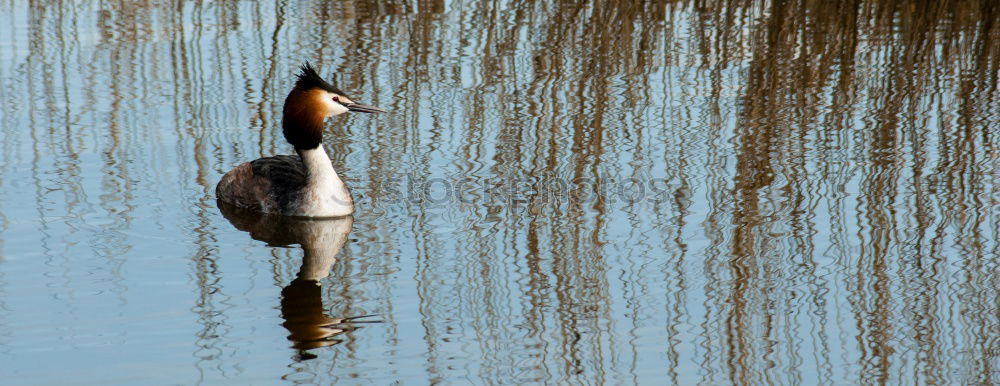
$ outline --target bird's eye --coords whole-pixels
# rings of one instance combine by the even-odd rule
[[[334,102],[340,103],[340,99],[339,96],[333,96],[333,98],[332,98]]]

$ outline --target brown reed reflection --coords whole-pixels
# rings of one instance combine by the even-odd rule
[[[272,246],[300,245],[304,253],[302,265],[296,278],[281,290],[281,314],[285,321],[283,325],[290,333],[288,339],[293,342],[292,347],[299,350],[299,359],[316,358],[306,350],[331,346],[343,342],[338,336],[357,329],[357,323],[371,323],[371,320],[357,320],[366,316],[333,318],[327,315],[322,299],[320,281],[328,277],[340,251],[346,243],[354,221],[351,216],[333,219],[298,218],[263,214],[243,209],[218,201],[218,206],[224,217],[238,229],[249,233],[253,239],[265,242]]]
[[[799,202],[813,194],[799,189],[815,186],[802,161],[807,154],[800,151],[816,145],[830,153],[842,149],[842,142],[815,142],[809,137],[843,138],[843,132],[850,131],[854,114],[873,116],[861,129],[866,139],[858,145],[867,151],[868,166],[860,167],[862,185],[859,221],[867,224],[868,234],[862,236],[861,254],[852,263],[857,265],[851,303],[862,333],[856,337],[861,352],[862,382],[889,383],[897,344],[885,337],[892,336],[895,323],[916,324],[932,334],[937,328],[932,312],[938,279],[922,280],[927,287],[906,292],[907,304],[925,304],[911,313],[915,320],[895,320],[892,315],[897,298],[892,288],[909,280],[890,274],[893,265],[928,264],[923,259],[942,260],[939,256],[918,251],[912,264],[898,259],[909,254],[902,245],[922,242],[903,238],[908,234],[927,235],[931,221],[926,198],[916,196],[917,208],[901,207],[901,182],[909,175],[919,193],[927,151],[911,148],[915,161],[909,173],[900,168],[905,146],[926,144],[927,134],[920,131],[926,126],[930,99],[939,98],[930,84],[940,85],[965,66],[962,61],[996,67],[996,58],[980,60],[994,50],[963,50],[957,32],[995,34],[997,28],[970,14],[996,18],[996,7],[974,2],[928,2],[912,8],[906,2],[836,3],[771,2],[749,35],[749,63],[746,89],[737,126],[737,161],[730,270],[734,278],[727,316],[730,382],[764,381],[746,370],[763,367],[753,363],[757,351],[770,352],[773,348],[755,348],[760,337],[746,336],[758,319],[755,305],[774,302],[766,272],[781,272],[768,257],[773,238],[766,235],[788,220],[803,225],[794,214],[813,212],[814,204],[803,207]],[[934,336],[920,333],[915,343],[922,347],[926,381],[942,380],[937,360],[947,354],[935,351]],[[852,176],[823,173],[818,177],[833,182],[834,191],[846,191]],[[818,109],[816,96],[831,92],[835,104],[828,110]],[[854,70],[872,61],[884,60],[885,68],[875,72]],[[976,72],[981,78],[972,84],[984,85],[995,84],[988,72]],[[859,37],[879,43],[870,52],[857,44]],[[965,149],[975,155],[987,142],[973,141]],[[812,255],[809,239],[795,254]],[[893,33],[894,18],[900,18],[901,33]],[[976,173],[974,165],[966,164],[960,171]],[[816,15],[817,21],[790,15]],[[971,101],[961,94],[952,96],[956,100]],[[972,238],[979,238],[977,229],[969,229]],[[906,218],[916,214],[915,224]],[[774,201],[776,193],[785,199]],[[773,316],[762,314],[764,322]],[[840,79],[830,83],[831,75]],[[838,238],[850,244],[850,238]]]

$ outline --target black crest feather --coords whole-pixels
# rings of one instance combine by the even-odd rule
[[[297,76],[295,87],[305,90],[316,88],[318,88],[341,95],[344,95],[344,93],[331,84],[324,80],[308,62],[306,62],[301,66],[301,71]]]

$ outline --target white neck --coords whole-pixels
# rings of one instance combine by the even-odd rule
[[[354,207],[352,198],[346,186],[335,171],[328,155],[322,146],[307,150],[297,149],[307,171],[307,185],[300,204],[295,215],[315,217],[328,217],[345,216],[353,213]]]

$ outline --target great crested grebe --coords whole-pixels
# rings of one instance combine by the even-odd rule
[[[291,216],[318,217],[333,217],[351,215],[354,210],[353,199],[348,189],[334,169],[330,159],[321,144],[325,118],[351,111],[369,113],[386,112],[376,107],[353,102],[341,91],[321,78],[308,62],[302,66],[295,85],[284,101],[282,124],[284,138],[294,146],[297,155],[284,155],[262,158],[239,165],[224,175],[216,187],[216,193],[218,200],[240,207],[262,212]]]

